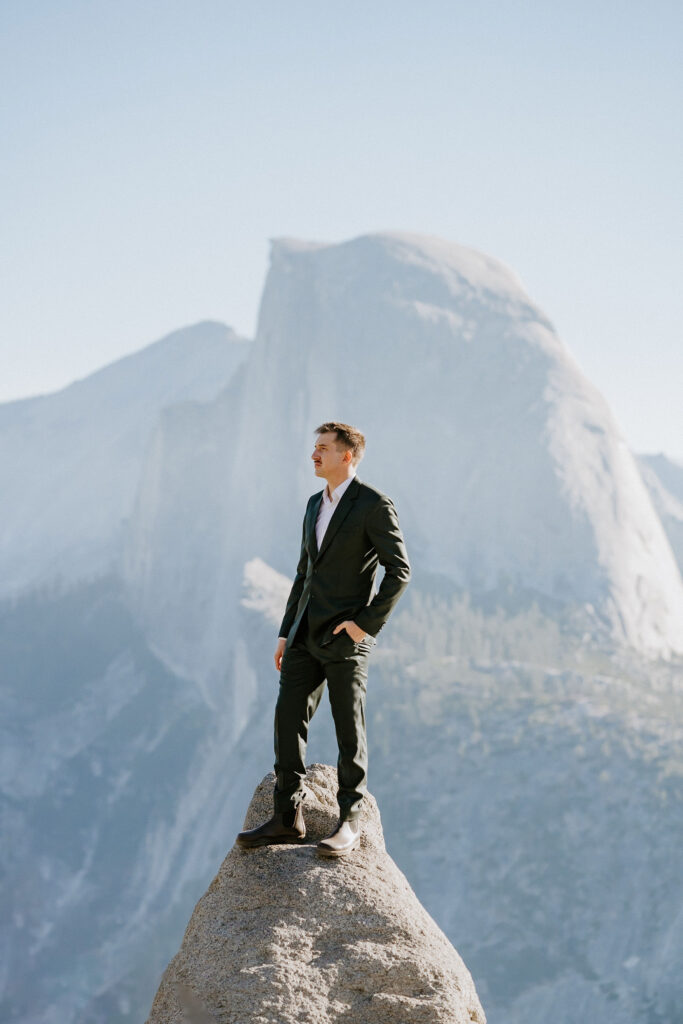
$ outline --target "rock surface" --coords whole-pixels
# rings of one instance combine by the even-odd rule
[[[655,508],[660,518],[681,572],[683,572],[683,461],[669,458],[662,453],[649,455],[645,454],[638,456],[640,470],[653,502]]]
[[[315,841],[333,830],[337,819],[336,770],[318,763],[308,767],[306,808],[307,842],[301,846],[283,845],[244,850],[234,846],[192,915],[180,949],[164,973],[147,1024],[176,1024],[209,1021],[237,1024],[326,1024],[333,1021],[348,1024],[485,1024],[485,1017],[469,972],[451,943],[419,902],[406,879],[386,851],[378,807],[371,794],[366,798],[361,846],[346,858],[326,860],[316,856]],[[272,814],[273,772],[261,781],[248,808],[244,828],[252,828]]]

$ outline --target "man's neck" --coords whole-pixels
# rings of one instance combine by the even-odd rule
[[[355,476],[355,470],[351,469],[350,471],[335,477],[331,477],[327,479],[327,497],[331,499],[333,491],[342,483],[350,477]]]

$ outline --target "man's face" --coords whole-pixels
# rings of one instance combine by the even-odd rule
[[[331,431],[318,434],[313,453],[311,457],[314,462],[316,476],[327,479],[351,464],[351,452],[340,448],[336,439],[336,433]]]

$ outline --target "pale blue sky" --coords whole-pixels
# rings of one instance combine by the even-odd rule
[[[681,72],[682,4],[671,2],[449,2],[223,2],[162,0],[0,0],[0,115],[2,119],[1,348],[0,400],[52,390],[183,325],[211,317],[252,335],[267,263],[269,237],[284,235],[335,241],[383,228],[433,233],[487,252],[512,266],[611,405],[629,442],[637,451],[660,451],[683,459],[683,321]]]

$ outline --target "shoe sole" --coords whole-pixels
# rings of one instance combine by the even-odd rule
[[[268,845],[294,844],[301,844],[305,842],[305,836],[284,836],[282,837],[260,837],[253,840],[244,841],[236,840],[234,844],[243,849],[265,846]]]
[[[317,846],[316,849],[318,855],[326,857],[340,857],[345,855],[357,848],[360,844],[360,836],[351,845],[341,850],[335,850],[321,846]]]

